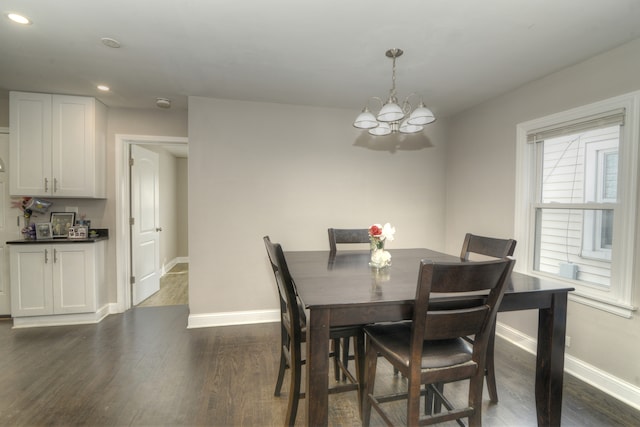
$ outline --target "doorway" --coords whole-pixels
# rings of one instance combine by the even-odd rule
[[[118,177],[116,188],[116,250],[117,310],[123,312],[133,306],[132,295],[133,272],[135,271],[135,252],[132,248],[131,223],[132,196],[130,168],[131,150],[132,146],[141,146],[160,154],[159,168],[161,177],[160,182],[161,189],[160,204],[160,246],[166,250],[160,249],[159,276],[164,276],[178,264],[188,263],[187,224],[187,184],[186,180],[188,159],[188,138],[132,135],[116,135],[116,173]],[[177,175],[181,176],[181,182],[171,182]],[[179,248],[166,249],[179,244]]]

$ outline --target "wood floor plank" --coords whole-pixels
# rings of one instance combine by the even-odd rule
[[[98,324],[24,329],[12,329],[10,320],[0,321],[0,426],[280,426],[283,422],[287,402],[288,374],[280,397],[273,396],[278,358],[279,325],[274,323],[187,330],[188,307],[184,305],[159,307],[137,307],[123,314],[111,315]],[[493,406],[485,395],[483,419],[485,426],[536,426],[533,392],[535,357],[500,339],[496,340],[496,356],[500,402]],[[636,426],[640,417],[640,413],[566,374],[563,410],[563,426]],[[330,396],[329,424],[344,426],[360,425],[355,391]],[[381,361],[377,385],[385,390],[403,389],[405,379],[394,375],[392,369]],[[305,414],[304,401],[297,416],[297,425],[303,425]],[[447,391],[456,393],[464,388],[447,385]],[[381,420],[373,414],[372,425],[382,425]],[[396,412],[403,413],[404,407],[399,405]],[[457,399],[464,399],[464,393],[458,393]]]
[[[139,304],[138,307],[150,307],[172,305],[181,305],[188,304],[188,286],[189,276],[188,263],[178,263],[168,272],[160,278],[160,290]]]

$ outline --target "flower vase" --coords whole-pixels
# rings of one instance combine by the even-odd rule
[[[384,250],[384,240],[372,239],[371,244],[371,259],[369,265],[372,267],[379,269],[387,267],[391,264],[391,256],[388,252]]]
[[[25,226],[21,231],[23,235],[24,240],[35,240],[36,236],[35,231],[35,224],[30,222],[30,216],[25,215],[24,218]]]

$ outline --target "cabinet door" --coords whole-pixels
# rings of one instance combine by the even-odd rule
[[[51,127],[52,123],[51,106],[52,99],[51,95],[46,94],[10,92],[10,195],[50,196],[51,162]]]
[[[54,314],[60,314],[92,312],[96,310],[95,295],[95,255],[95,247],[91,244],[61,244],[53,246],[53,282]]]
[[[93,194],[95,175],[94,167],[95,152],[94,135],[95,102],[94,98],[60,95],[53,95],[52,102],[53,129],[52,144],[52,195],[60,197],[85,197]]]
[[[44,315],[53,314],[52,270],[51,266],[52,258],[51,246],[45,245],[17,245],[10,248],[11,287],[12,314],[14,317]]]

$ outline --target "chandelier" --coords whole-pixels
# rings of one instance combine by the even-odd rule
[[[434,114],[424,104],[421,97],[418,107],[414,109],[409,101],[412,96],[419,96],[413,92],[407,96],[400,107],[396,95],[395,81],[396,59],[404,53],[401,49],[391,49],[386,52],[386,56],[392,59],[393,63],[392,70],[392,86],[390,90],[389,97],[385,104],[381,98],[375,97],[371,97],[363,109],[354,122],[353,126],[360,129],[367,129],[371,135],[382,136],[398,132],[407,134],[416,133],[422,131],[425,125],[435,121]],[[369,103],[372,99],[379,102],[381,107],[376,117],[369,109]]]

